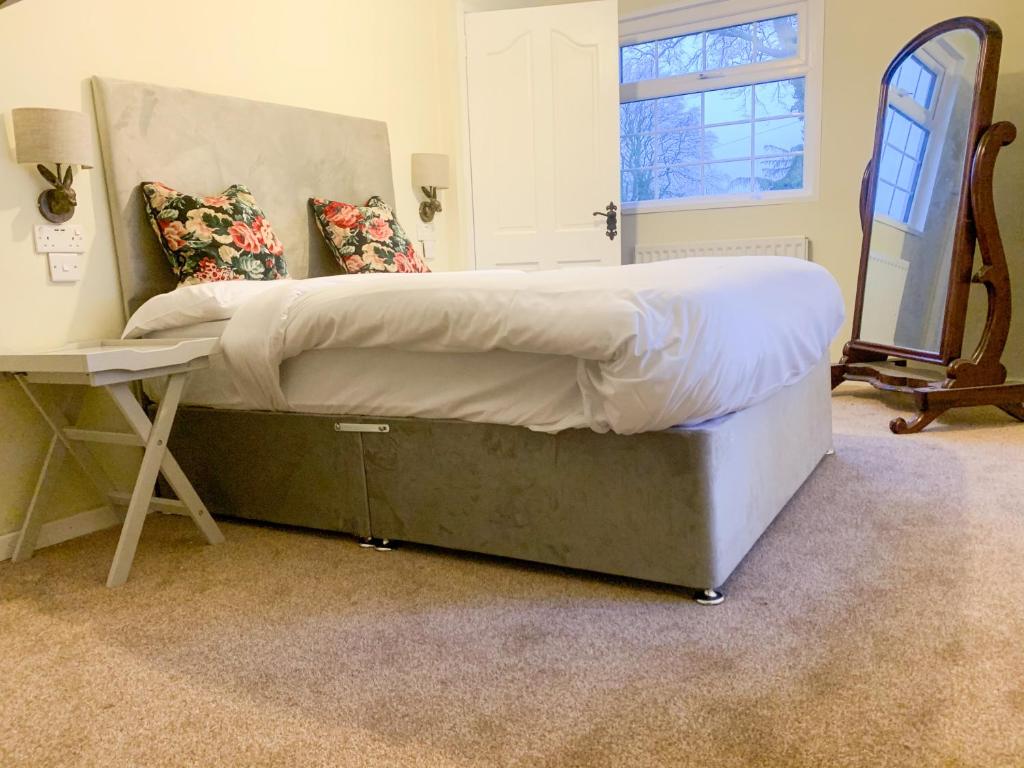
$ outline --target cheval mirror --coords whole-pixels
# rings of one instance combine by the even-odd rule
[[[863,238],[852,335],[839,362],[832,366],[832,388],[847,380],[868,382],[879,389],[908,393],[914,396],[917,413],[909,422],[900,416],[889,423],[896,434],[917,433],[949,408],[991,404],[1024,422],[1024,383],[1008,383],[1001,357],[1010,326],[1010,282],[994,210],[992,188],[994,166],[1000,149],[1014,140],[1017,131],[1011,122],[991,123],[1003,34],[993,21],[963,16],[943,22],[921,32],[900,51],[883,75],[873,154],[861,182],[860,209]],[[961,356],[971,282],[987,287],[987,321],[977,347],[970,357]],[[975,246],[980,246],[981,268],[974,275]]]

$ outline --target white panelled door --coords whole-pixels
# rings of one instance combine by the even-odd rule
[[[467,14],[466,19],[468,94],[476,259],[477,268],[539,269],[578,265],[616,265],[621,263],[621,237],[608,238],[605,217],[593,215],[619,202],[618,25],[616,0],[601,1]]]

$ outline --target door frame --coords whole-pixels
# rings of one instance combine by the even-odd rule
[[[474,0],[456,0],[455,9],[457,72],[457,104],[460,115],[458,123],[457,150],[463,162],[459,163],[459,183],[465,194],[460,196],[463,202],[463,223],[460,234],[460,244],[465,261],[473,271],[477,269],[475,238],[475,218],[474,195],[472,180],[472,156],[470,148],[470,125],[467,42],[465,17],[469,13],[475,12],[472,8]]]

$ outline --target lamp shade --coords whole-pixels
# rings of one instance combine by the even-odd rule
[[[421,153],[412,155],[412,179],[414,186],[423,187],[433,187],[445,189],[450,186],[450,166],[448,156],[443,154]]]
[[[83,168],[92,168],[93,158],[90,130],[87,116],[81,112],[43,108],[18,108],[12,110],[12,115],[17,163],[79,165]]]

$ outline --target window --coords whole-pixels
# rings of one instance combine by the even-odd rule
[[[741,11],[728,17],[709,17],[705,2],[625,19],[620,26],[620,133],[622,198],[624,212],[773,202],[807,195],[812,191],[816,164],[819,85],[809,38],[815,23],[810,10],[821,0],[782,3],[766,8],[764,1],[734,0],[729,7]]]

